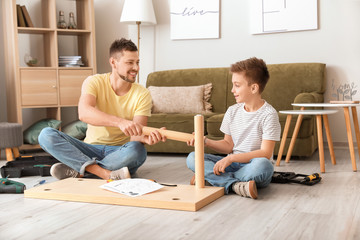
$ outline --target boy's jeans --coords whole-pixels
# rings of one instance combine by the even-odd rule
[[[129,168],[130,174],[134,174],[139,167],[145,162],[147,154],[146,150],[143,144],[135,141],[129,142],[121,146],[94,145],[85,143],[53,128],[47,127],[42,130],[38,138],[40,146],[47,152],[60,161],[70,167],[79,172],[85,163],[97,164],[103,168],[113,171],[126,166]]]
[[[255,180],[257,188],[262,188],[268,186],[270,183],[273,175],[274,169],[272,163],[266,158],[257,158],[251,159],[249,163],[233,163],[225,169],[226,172],[219,175],[214,175],[213,168],[215,163],[225,157],[211,154],[204,154],[204,158],[205,180],[209,182],[211,185],[225,188],[225,193],[228,194],[231,189],[231,185],[235,182],[246,182],[251,180]],[[194,151],[188,155],[187,160],[186,159],[188,168],[195,172],[195,156]]]

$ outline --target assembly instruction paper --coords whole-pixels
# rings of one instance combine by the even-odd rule
[[[153,192],[162,188],[163,186],[153,181],[147,179],[135,178],[133,179],[125,179],[113,181],[100,186],[100,188],[119,193],[124,194],[128,196],[134,197],[143,195],[147,193]]]

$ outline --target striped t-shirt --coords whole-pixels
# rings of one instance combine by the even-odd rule
[[[261,108],[254,112],[247,112],[244,107],[245,103],[240,103],[230,106],[226,112],[220,129],[223,133],[231,136],[234,144],[233,150],[233,154],[244,153],[259,150],[263,139],[266,140],[279,141],[280,139],[281,129],[277,112],[272,106],[265,101],[265,102]]]

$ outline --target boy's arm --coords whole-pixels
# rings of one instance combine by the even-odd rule
[[[220,140],[212,140],[205,137],[204,138],[204,146],[208,147],[220,153],[224,154],[228,154],[232,152],[233,150],[234,144],[230,135],[225,134],[224,139]]]
[[[251,159],[255,158],[264,157],[268,159],[270,159],[273,153],[273,152],[275,145],[275,141],[269,140],[262,140],[261,148],[257,150],[246,153],[234,154],[229,155],[224,158],[216,163],[213,170],[216,175],[220,175],[220,174],[225,172],[225,168],[232,164],[233,162],[248,163]]]
[[[227,154],[231,153],[233,149],[234,144],[233,143],[231,136],[225,134],[224,139],[220,140],[213,140],[209,139],[204,136],[204,146],[207,147],[208,147],[220,153]],[[189,146],[195,146],[195,138],[194,138],[187,142],[188,147]]]

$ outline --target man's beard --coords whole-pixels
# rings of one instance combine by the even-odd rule
[[[130,79],[125,76],[118,73],[119,77],[122,79],[127,82],[134,83],[136,79],[136,78],[133,80]]]

